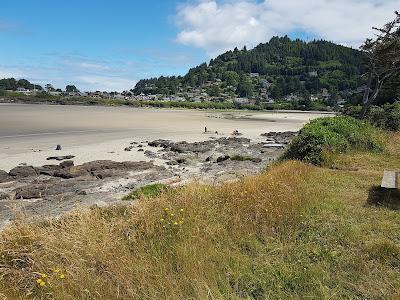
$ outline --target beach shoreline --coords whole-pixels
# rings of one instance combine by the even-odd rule
[[[55,105],[2,104],[0,111],[0,169],[7,171],[22,163],[27,165],[40,166],[48,163],[47,157],[73,155],[75,163],[80,164],[91,161],[107,159],[117,161],[150,161],[142,152],[123,150],[132,142],[145,142],[161,138],[176,142],[185,141],[189,142],[202,141],[212,138],[229,137],[234,130],[239,130],[243,136],[256,142],[261,140],[260,133],[275,131],[297,131],[307,122],[311,119],[330,114],[322,114],[298,112],[264,112],[242,111],[203,111],[195,110],[138,108],[118,107],[90,107]],[[204,135],[204,127],[208,127],[209,133]],[[62,146],[60,151],[55,150],[57,144]]]

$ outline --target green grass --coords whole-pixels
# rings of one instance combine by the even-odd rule
[[[156,184],[152,184],[141,187],[133,192],[126,196],[124,196],[122,200],[135,200],[141,198],[141,197],[152,198],[159,196],[160,196],[160,194],[169,190],[170,190],[170,187],[164,184],[158,184],[160,183]]]

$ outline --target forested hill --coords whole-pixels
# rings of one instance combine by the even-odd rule
[[[338,45],[330,42],[320,40],[309,42],[298,40],[292,40],[287,37],[274,37],[267,43],[263,43],[250,50],[244,48],[240,50],[236,48],[221,55],[211,60],[209,64],[204,63],[192,69],[184,76],[161,77],[138,81],[134,90],[134,94],[174,94],[178,92],[186,92],[192,88],[197,88],[216,81],[222,83],[211,93],[225,92],[230,91],[240,96],[250,96],[258,92],[260,82],[268,85],[268,92],[271,97],[276,98],[291,94],[317,93],[325,87],[330,93],[354,89],[360,86],[360,76],[363,72],[363,53],[357,50]]]

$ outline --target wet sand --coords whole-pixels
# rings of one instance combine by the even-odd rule
[[[233,130],[238,130],[246,137],[256,141],[260,140],[260,134],[272,131],[294,131],[298,130],[311,119],[328,115],[319,113],[297,112],[203,111],[193,110],[177,110],[119,107],[103,107],[10,104],[0,104],[0,169],[7,171],[21,163],[37,166],[50,163],[45,159],[50,156],[73,155],[76,164],[102,159],[106,159],[118,161],[141,160],[150,160],[141,152],[134,151],[128,152],[123,150],[132,142],[149,141],[162,138],[174,141],[196,141],[205,140],[215,135],[203,134],[205,126],[210,131],[218,131],[218,137],[230,136]],[[57,144],[63,145],[61,151],[54,150]]]

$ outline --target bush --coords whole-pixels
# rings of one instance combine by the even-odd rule
[[[360,121],[348,116],[339,116],[331,118],[319,118],[312,121],[303,128],[298,135],[292,142],[283,157],[285,159],[297,159],[319,165],[323,164],[325,160],[325,154],[330,152],[337,153],[342,153],[354,150],[377,151],[383,150],[381,144],[377,141],[375,129],[371,125],[366,122]]]
[[[395,131],[400,131],[400,102],[396,102],[392,104],[386,104],[383,106],[372,106],[368,113],[367,117],[370,122],[375,126],[386,130]]]

